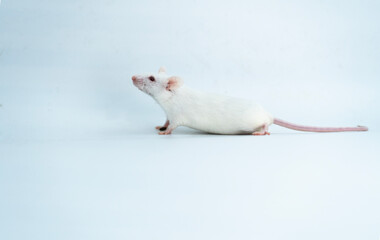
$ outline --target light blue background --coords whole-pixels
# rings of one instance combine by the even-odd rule
[[[379,156],[380,26],[380,2],[367,0],[334,1],[247,1],[155,1],[151,0],[131,1],[14,1],[4,0],[0,8],[0,239],[291,239],[380,239],[380,165]],[[158,136],[153,127],[164,122],[164,114],[154,101],[133,87],[130,79],[133,74],[157,71],[160,66],[166,66],[169,74],[180,75],[187,85],[200,89],[256,100],[276,116],[294,122],[312,125],[350,126],[360,124],[371,128],[368,133],[333,133],[329,134],[299,133],[272,126],[270,137],[208,135],[180,127],[170,136]]]

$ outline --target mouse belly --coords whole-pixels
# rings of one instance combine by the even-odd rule
[[[273,117],[269,114],[263,111],[258,112],[256,111],[242,114],[236,114],[213,116],[207,116],[201,115],[197,118],[193,118],[192,121],[185,123],[184,126],[210,133],[217,134],[250,134],[266,125],[267,127],[273,123]]]
[[[229,128],[225,127],[221,128],[211,127],[205,127],[191,126],[187,126],[187,127],[209,133],[213,134],[232,135],[250,134],[255,131],[254,130],[253,128],[249,129],[250,130],[239,128]]]

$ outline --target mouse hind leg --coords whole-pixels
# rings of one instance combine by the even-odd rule
[[[268,126],[267,124],[263,124],[263,125],[255,130],[252,134],[253,135],[257,136],[270,135],[270,133],[268,131]]]

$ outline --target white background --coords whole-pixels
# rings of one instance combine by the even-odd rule
[[[367,0],[341,1],[243,1],[121,1],[4,1],[0,6],[0,239],[378,239],[380,234],[380,170],[379,149],[380,31],[380,2]],[[327,134],[301,133],[271,126],[272,135],[263,137],[210,135],[183,128],[174,131],[173,136],[158,136],[153,127],[164,122],[164,114],[154,101],[136,89],[130,79],[133,74],[157,71],[160,66],[166,66],[169,74],[180,75],[190,87],[256,100],[275,116],[297,123],[324,126],[368,126],[371,131],[364,133],[335,133]]]

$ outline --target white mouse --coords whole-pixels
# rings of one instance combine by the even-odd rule
[[[180,77],[167,75],[165,68],[161,67],[157,74],[136,75],[132,76],[133,84],[140,90],[153,97],[166,113],[167,119],[166,123],[162,126],[155,127],[159,130],[159,135],[168,135],[179,126],[184,126],[210,133],[219,134],[239,134],[270,135],[267,128],[273,123],[288,128],[301,131],[318,132],[366,131],[369,129],[363,126],[351,127],[315,127],[298,125],[286,122],[274,117],[260,106],[247,100],[220,95],[206,93],[192,89],[184,85]]]

